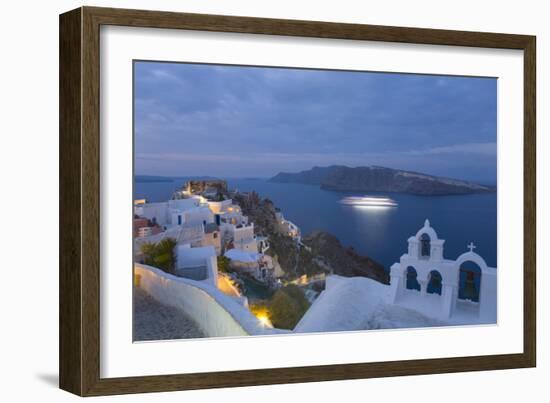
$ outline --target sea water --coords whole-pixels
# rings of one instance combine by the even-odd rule
[[[454,259],[468,250],[466,245],[472,242],[476,245],[475,251],[483,257],[489,266],[497,267],[497,193],[447,196],[420,196],[396,193],[358,192],[337,192],[325,190],[315,185],[276,183],[261,179],[228,179],[229,188],[241,191],[256,191],[260,196],[269,198],[281,209],[285,217],[299,226],[303,236],[315,230],[321,230],[329,232],[336,236],[343,245],[352,247],[359,253],[370,257],[382,264],[387,269],[407,251],[407,239],[418,231],[428,219],[440,238],[445,239],[444,250],[444,258]],[[168,200],[174,191],[183,185],[182,179],[164,182],[135,182],[134,198],[145,198],[151,202]],[[398,204],[393,207],[371,207],[347,205],[340,202],[348,196],[388,196]]]

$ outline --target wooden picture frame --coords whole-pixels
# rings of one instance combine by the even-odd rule
[[[82,396],[101,395],[320,381],[532,367],[536,365],[536,295],[535,278],[536,256],[536,149],[535,145],[536,81],[536,42],[534,36],[320,22],[101,8],[83,7],[60,15],[60,317],[60,388]],[[161,28],[342,39],[523,50],[524,64],[524,302],[523,353],[498,355],[334,365],[117,378],[100,378],[100,320],[99,293],[100,203],[99,141],[100,85],[99,38],[101,25]]]

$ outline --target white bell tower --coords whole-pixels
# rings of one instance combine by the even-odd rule
[[[412,258],[417,259],[437,261],[443,261],[443,247],[445,240],[438,238],[436,231],[432,228],[428,219],[426,219],[422,228],[418,231],[416,235],[409,238],[408,241],[408,255]]]

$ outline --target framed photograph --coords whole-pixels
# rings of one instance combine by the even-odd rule
[[[536,364],[535,283],[535,109],[535,36],[84,7],[60,15],[60,388],[84,396],[532,367]]]

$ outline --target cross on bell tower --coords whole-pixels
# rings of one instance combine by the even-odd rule
[[[474,242],[470,242],[467,246],[467,248],[471,251],[469,252],[473,252],[473,250],[477,247],[472,243]]]

